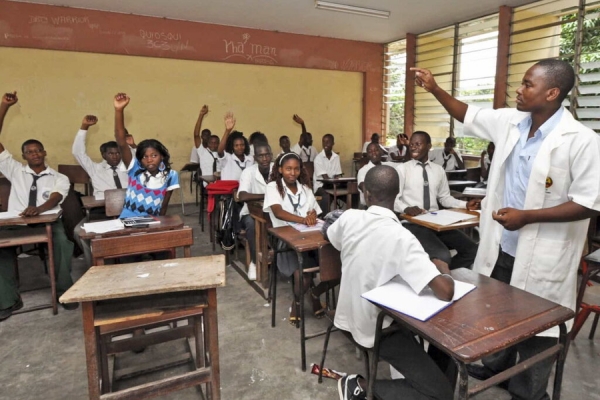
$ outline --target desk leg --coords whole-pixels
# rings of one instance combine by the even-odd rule
[[[469,377],[467,369],[465,364],[456,360],[454,360],[457,365],[459,372],[459,382],[458,399],[465,400],[469,399],[468,382]]]
[[[559,324],[560,332],[559,339],[559,343],[562,347],[562,348],[558,355],[556,363],[555,376],[552,400],[560,400],[562,380],[564,365],[570,343],[570,337],[566,331],[566,327],[565,323]]]
[[[46,232],[48,239],[48,264],[49,274],[51,286],[51,295],[52,297],[51,302],[54,316],[57,314],[57,303],[56,280],[54,258],[53,239],[52,228],[51,223],[46,223]]]
[[[306,365],[305,334],[305,323],[304,300],[304,285],[303,264],[303,260],[302,253],[297,252],[298,259],[299,265],[299,276],[300,282],[298,282],[300,290],[299,301],[300,299],[300,307],[299,314],[295,314],[300,316],[301,352],[301,363],[302,371],[306,371]]]
[[[368,373],[367,400],[373,400],[374,396],[374,386],[376,379],[377,375],[378,361],[379,357],[380,343],[382,332],[382,327],[385,314],[382,310],[378,316],[376,325],[375,338],[373,350],[373,353],[370,360],[370,365]]]
[[[205,196],[205,190],[204,183],[200,181],[200,195],[199,216],[199,220],[201,227],[201,231],[204,232],[204,222]]]
[[[337,184],[333,184],[333,189],[334,193],[333,198],[334,205],[333,210],[334,210],[338,209],[337,200]]]
[[[219,354],[218,331],[217,306],[217,295],[215,287],[207,290],[208,304],[206,311],[205,325],[207,325],[205,333],[207,334],[208,338],[209,359],[211,371],[210,394],[210,400],[220,400],[220,373]]]
[[[94,400],[99,399],[100,395],[99,378],[98,350],[97,343],[98,339],[94,325],[94,306],[93,302],[82,302],[82,310],[83,328],[86,357],[88,380],[88,385],[89,399]]]

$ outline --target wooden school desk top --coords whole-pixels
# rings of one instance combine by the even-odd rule
[[[151,224],[147,227],[135,228],[124,228],[119,230],[103,233],[87,232],[82,228],[80,237],[83,239],[91,239],[101,237],[107,237],[122,236],[132,234],[136,234],[162,231],[182,228],[184,224],[180,216],[178,215],[168,215],[164,216],[154,217],[161,222],[158,224]]]
[[[296,252],[303,252],[317,249],[322,245],[329,243],[323,236],[320,231],[301,232],[290,226],[283,226],[285,227],[272,228],[268,228],[268,232],[274,236],[285,242]]]
[[[0,219],[0,226],[12,226],[16,225],[39,224],[43,224],[52,223],[56,221],[62,214],[62,209],[56,213],[41,215],[26,217],[17,217],[4,219]]]
[[[343,183],[354,182],[358,179],[355,177],[342,177],[338,178],[320,178],[316,179],[324,183],[335,184]]]
[[[225,286],[225,255],[213,255],[200,257],[181,258],[168,260],[157,260],[137,263],[95,266],[88,270],[59,300],[63,303],[85,302],[166,293],[206,289]]]
[[[105,199],[97,199],[93,196],[84,196],[81,198],[83,205],[84,208],[89,210],[90,209],[102,207],[106,206],[105,205]]]
[[[453,224],[447,225],[440,225],[416,219],[412,216],[405,214],[400,214],[401,219],[403,219],[412,223],[426,227],[435,231],[439,232],[457,229],[469,228],[474,227],[479,225],[480,219],[480,213],[473,211],[469,211],[465,209],[450,209],[450,211],[459,212],[475,216],[477,217],[466,221],[461,221]]]

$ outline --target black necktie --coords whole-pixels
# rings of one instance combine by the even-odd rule
[[[293,198],[288,192],[288,197],[293,207],[293,213],[297,215],[297,211],[300,204],[300,201],[301,193],[298,194],[298,199],[297,203],[294,203]]]
[[[31,207],[36,207],[37,205],[37,186],[36,184],[37,180],[47,174],[45,174],[37,176],[38,175],[32,175],[33,181],[30,189],[29,196],[28,206]]]
[[[217,157],[216,157],[211,153],[213,152],[209,152],[209,153],[213,159],[212,171],[214,175],[217,171]]]
[[[446,169],[446,167],[451,155],[447,155],[449,156],[447,158],[445,152],[443,152],[443,157],[444,161],[442,166],[445,171]]]
[[[112,166],[110,167],[113,171],[113,178],[117,189],[122,189],[122,187],[116,168],[117,170],[117,166]]]
[[[239,168],[243,171],[246,167],[245,162],[242,167],[242,164],[236,160],[235,161]],[[213,169],[215,165],[216,164],[213,164]]]
[[[428,175],[426,169],[426,164],[422,163],[418,163],[423,169],[423,205],[425,210],[429,210],[430,206],[430,195],[429,186]]]

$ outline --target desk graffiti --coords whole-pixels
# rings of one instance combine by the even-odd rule
[[[234,58],[240,58],[252,61],[257,64],[274,65],[278,65],[277,56],[277,48],[265,45],[253,43],[247,43],[251,35],[246,33],[242,35],[242,41],[237,42],[223,39],[225,47],[225,53],[228,54],[223,60],[228,60]]]

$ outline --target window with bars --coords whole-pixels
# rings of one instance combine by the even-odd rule
[[[384,110],[384,123],[382,129],[388,145],[395,144],[397,135],[404,132],[404,105],[406,66],[406,40],[400,40],[387,45],[385,50],[384,91],[384,100],[383,104]]]

